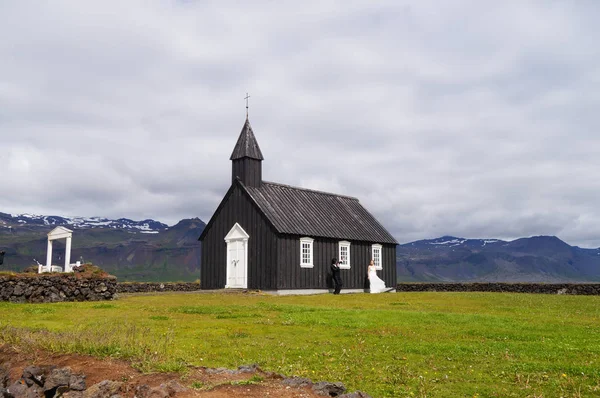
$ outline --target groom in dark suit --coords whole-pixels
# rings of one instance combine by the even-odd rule
[[[332,277],[335,287],[334,293],[332,294],[340,294],[340,291],[342,287],[342,282],[340,274],[339,261],[335,258],[332,259],[331,267]]]

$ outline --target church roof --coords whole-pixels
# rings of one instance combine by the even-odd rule
[[[248,119],[246,120],[230,158],[230,160],[241,159],[239,158],[247,157],[259,160],[263,160],[264,159]]]
[[[395,244],[399,243],[389,233],[360,203],[356,198],[269,182],[263,181],[260,187],[248,187],[239,182],[279,233],[313,237],[321,237],[337,239],[344,239],[377,243],[386,243]]]

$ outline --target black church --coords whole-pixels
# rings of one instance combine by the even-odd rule
[[[246,120],[230,158],[232,162],[232,184],[199,238],[202,243],[201,260],[201,289],[242,288],[289,293],[309,293],[326,292],[329,287],[329,266],[332,258],[340,259],[341,274],[344,286],[342,291],[362,291],[369,286],[366,278],[368,262],[373,259],[380,277],[390,288],[396,285],[396,241],[384,227],[362,206],[356,198],[265,181],[262,178],[262,154],[248,119]]]

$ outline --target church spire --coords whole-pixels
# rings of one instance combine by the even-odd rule
[[[231,155],[230,159],[232,162],[232,184],[236,179],[240,179],[243,184],[250,187],[260,187],[262,180],[262,164],[263,156],[248,119],[246,118],[244,125]]]
[[[246,157],[258,160],[264,160],[264,159],[248,119],[246,119],[243,127],[233,151],[231,155],[230,160],[240,159]]]

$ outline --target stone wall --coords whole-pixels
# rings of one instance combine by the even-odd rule
[[[80,301],[91,301],[112,300],[116,298],[118,293],[179,292],[196,291],[200,290],[200,284],[195,282],[187,283],[131,282],[117,283],[116,278],[112,276],[94,277],[82,277],[76,273],[58,273],[54,274],[12,274],[0,275],[0,301],[43,303],[45,302]],[[600,283],[573,283],[555,284],[533,283],[485,283],[401,283],[397,285],[397,292],[500,292],[523,293],[559,294],[584,295],[600,295]]]
[[[73,273],[53,273],[51,274],[12,274],[0,275],[0,301],[41,303],[71,301],[92,301],[111,300],[116,298],[117,284],[114,276],[85,278]]]
[[[155,282],[126,282],[117,284],[117,293],[137,293],[158,292],[173,291],[177,292],[196,291],[200,290],[200,284],[195,282],[187,283],[183,282],[163,283]]]
[[[397,285],[397,292],[500,292],[523,293],[560,294],[583,295],[600,295],[600,283],[571,283],[555,284],[533,283],[483,283],[401,283]]]

